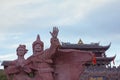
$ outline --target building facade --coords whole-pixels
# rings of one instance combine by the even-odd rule
[[[80,77],[80,80],[120,80],[120,66],[116,67],[115,66],[111,67],[111,62],[114,61],[114,60],[116,56],[108,57],[106,56],[106,52],[109,48],[111,46],[111,42],[109,45],[105,46],[98,45],[100,44],[98,43],[85,44],[81,41],[83,40],[79,40],[78,44],[64,43],[62,43],[61,48],[64,49],[74,49],[86,51],[91,51],[94,55],[95,53],[96,63],[96,64],[91,63],[93,62],[88,62],[83,66],[85,66],[85,70]]]

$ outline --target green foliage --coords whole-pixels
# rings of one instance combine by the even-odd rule
[[[0,80],[7,80],[6,75],[5,75],[3,70],[1,68],[0,71]]]

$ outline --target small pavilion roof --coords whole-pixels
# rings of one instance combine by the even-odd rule
[[[114,57],[96,57],[96,60],[99,61],[113,61],[114,60],[116,56],[112,56]]]

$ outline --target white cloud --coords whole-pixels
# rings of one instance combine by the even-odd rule
[[[1,44],[6,41],[11,40],[15,40],[21,38],[19,37],[25,35],[21,32],[12,33],[6,32],[0,32],[0,44]]]
[[[4,9],[8,9],[13,8],[17,6],[19,6],[31,4],[42,3],[48,1],[46,0],[1,0],[0,2],[0,6]]]
[[[16,59],[17,55],[16,57],[16,54],[10,53],[12,54],[8,54],[4,55],[5,54],[0,55],[0,59],[1,61],[8,60],[12,60]]]
[[[95,8],[99,7],[111,1],[105,0],[98,0],[100,1],[92,0],[88,1],[76,0],[68,0],[59,2],[59,3],[51,1],[45,0],[10,0],[12,1],[6,0],[2,0],[1,3],[0,8],[1,6],[0,11],[1,11],[0,16],[1,17],[0,21],[0,23],[1,21],[0,26],[5,27],[5,29],[12,27],[14,27],[14,25],[19,24],[20,24],[24,23],[28,20],[36,18],[47,18],[51,17],[52,18],[57,17],[57,20],[52,19],[54,20],[52,22],[50,21],[51,24],[56,24],[61,25],[61,24],[63,25],[75,23],[76,21],[80,20],[85,17],[86,13],[87,14]]]
[[[61,14],[58,16],[60,16],[60,20],[59,18],[55,23],[59,25],[63,24],[64,25],[71,25],[72,23],[76,23],[76,22],[81,20],[85,18],[87,14],[88,14],[93,11],[93,10],[106,4],[111,1],[107,0],[88,0],[90,1],[84,0],[86,1],[82,0],[84,1],[80,0],[79,1],[77,0],[68,0],[64,2],[59,5],[59,9],[61,10]]]
[[[1,25],[2,29],[6,29],[11,27],[9,26],[13,27],[11,26],[15,25],[19,23],[23,23],[25,20],[31,18],[34,13],[34,17],[35,17],[37,13],[38,16],[38,12],[36,11],[34,11],[34,9],[29,10],[31,11],[26,10],[30,8],[25,9],[24,7],[27,6],[31,6],[33,4],[38,4],[38,3],[42,4],[42,3],[46,1],[44,0],[10,0],[12,1],[6,0],[2,0],[0,3],[0,12],[1,10],[0,17],[1,17],[0,22],[0,27]],[[40,16],[40,11],[39,14]]]

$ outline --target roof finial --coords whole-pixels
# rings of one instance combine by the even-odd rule
[[[79,38],[78,44],[83,44],[83,41],[80,39]]]

